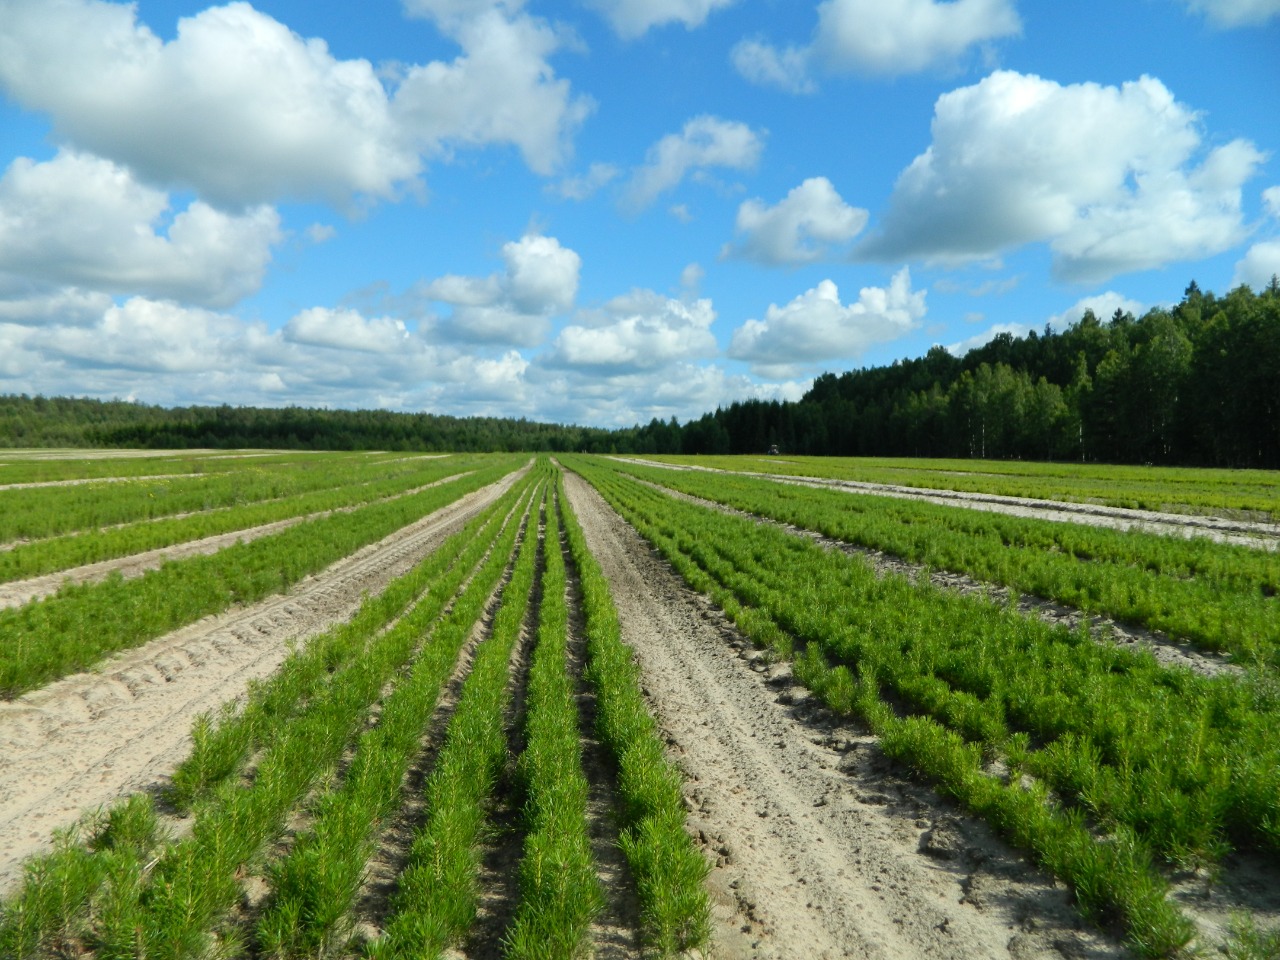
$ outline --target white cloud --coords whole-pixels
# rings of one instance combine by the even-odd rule
[[[7,323],[31,325],[61,324],[74,326],[96,322],[113,304],[112,298],[105,293],[81,290],[73,287],[66,287],[43,293],[30,292],[0,299],[0,323]]]
[[[816,91],[816,85],[809,75],[810,67],[810,52],[808,48],[789,46],[781,50],[762,40],[748,39],[737,43],[731,52],[731,62],[740,75],[750,82],[760,86],[774,87],[793,94],[808,94]]]
[[[624,39],[635,39],[647,32],[651,27],[678,22],[690,29],[700,26],[713,11],[732,5],[736,0],[584,0],[586,5],[596,10],[606,19],[617,34]]]
[[[1193,12],[1205,15],[1211,24],[1221,29],[1264,24],[1272,18],[1280,15],[1280,0],[1183,0],[1188,9]]]
[[[376,353],[392,353],[403,349],[410,336],[403,322],[388,318],[366,319],[355,310],[314,307],[303,310],[290,319],[282,329],[284,339],[296,343],[327,347],[342,350],[352,350]]]
[[[1175,261],[1213,255],[1240,242],[1244,235],[1239,192],[1263,158],[1251,144],[1240,139],[1212,149],[1195,165],[1202,148],[1196,113],[1178,103],[1158,79],[1147,77],[1114,88],[1091,83],[1066,85],[1003,70],[974,85],[943,94],[935,104],[932,145],[900,174],[880,229],[862,244],[862,253],[881,259],[930,258],[957,262],[984,258],[1030,242],[1049,241],[1058,278],[1096,283],[1120,272],[1154,268]]]
[[[274,246],[281,238],[279,215],[271,206],[258,206],[237,217],[224,214],[197,200],[172,217],[165,235],[157,230],[171,211],[167,194],[138,183],[128,170],[107,160],[63,150],[53,160],[38,163],[26,158],[16,158],[0,179],[0,272],[52,286],[73,286],[110,293],[135,293],[211,306],[226,306],[259,289]]]
[[[741,41],[730,55],[736,70],[750,82],[794,93],[811,93],[816,87],[811,75],[816,66],[837,73],[850,72],[886,76],[910,74],[952,65],[974,46],[1021,33],[1021,23],[1012,0],[894,0],[826,0],[818,6],[818,23],[809,46],[788,45],[782,49],[758,38]]]
[[[1147,310],[1142,303],[1113,291],[1107,291],[1101,294],[1084,297],[1062,312],[1048,318],[1048,322],[1056,331],[1062,331],[1079,321],[1087,310],[1091,310],[1098,319],[1104,322],[1110,319],[1117,310],[1139,317]]]
[[[135,20],[136,6],[90,0],[10,0],[0,23],[0,84],[22,105],[50,113],[57,137],[131,166],[149,180],[190,185],[218,203],[254,203],[286,195],[344,197],[351,192],[390,197],[396,184],[419,175],[419,158],[394,128],[386,93],[367,60],[336,61],[322,40],[305,40],[244,2],[214,7],[179,21],[177,38],[166,43]]]
[[[148,181],[192,187],[215,204],[235,206],[279,199],[320,197],[345,205],[353,195],[392,199],[404,186],[415,186],[422,169],[421,152],[444,156],[457,146],[515,145],[536,172],[549,172],[567,155],[570,137],[591,107],[590,101],[572,95],[567,81],[556,78],[546,58],[561,42],[544,22],[522,14],[509,16],[491,4],[457,4],[459,16],[442,20],[441,27],[463,50],[454,61],[409,66],[392,98],[368,60],[336,60],[322,39],[305,39],[243,1],[212,7],[178,21],[177,37],[166,43],[136,19],[136,6],[89,0],[6,0],[0,23],[0,87],[22,106],[50,114],[56,138],[127,165]]]
[[[1236,264],[1232,283],[1232,287],[1247,283],[1254,291],[1259,291],[1266,287],[1273,276],[1280,276],[1280,240],[1258,242],[1249,248],[1245,256]]]
[[[426,150],[447,155],[456,145],[482,146],[499,142],[517,147],[532,170],[545,175],[554,172],[571,153],[571,137],[595,106],[589,98],[573,95],[569,81],[556,78],[546,58],[561,45],[561,36],[544,21],[525,15],[508,17],[495,8],[454,21],[445,21],[446,29],[464,50],[452,63],[434,62],[408,69],[395,95],[393,114],[403,131]]]
[[[336,228],[331,225],[316,222],[307,227],[306,232],[307,238],[313,243],[318,245],[334,238],[337,234]]]
[[[1262,197],[1265,208],[1273,218],[1280,219],[1280,186],[1274,186],[1266,189],[1262,192]]]
[[[872,344],[894,340],[915,329],[925,314],[925,291],[912,291],[909,270],[904,267],[895,274],[887,288],[869,287],[861,289],[858,301],[847,305],[841,304],[837,284],[827,279],[782,307],[770,304],[763,321],[751,319],[734,331],[728,353],[730,357],[749,362],[754,370],[766,376],[794,376],[803,365],[856,357]]]
[[[624,202],[633,212],[643,209],[663,193],[675,188],[690,171],[700,171],[712,166],[743,170],[753,168],[757,163],[763,148],[763,134],[740,122],[726,121],[713,116],[703,115],[687,121],[680,133],[666,135],[647,150],[645,165],[636,169],[626,190]]]
[[[549,317],[571,308],[576,296],[581,265],[580,255],[550,237],[528,235],[503,246],[504,273],[481,277],[446,275],[421,286],[414,292],[417,298],[451,304],[454,308],[452,316],[442,324],[442,332],[450,338],[475,343],[499,343],[532,347],[544,339],[549,329]]]
[[[944,3],[933,0],[897,0],[891,4],[879,0],[827,0],[819,6],[819,22],[813,50],[830,68],[889,75],[913,73],[952,62],[974,44],[1020,33],[1021,25],[1012,0],[956,0]]]
[[[552,344],[545,361],[550,367],[568,367],[610,374],[651,370],[669,365],[675,361],[715,355],[717,348],[716,340],[709,329],[717,316],[709,299],[677,300],[646,290],[636,290],[608,302],[598,314],[563,329]]]
[[[1024,337],[1032,328],[1026,325],[1015,323],[995,324],[985,331],[959,342],[948,345],[944,348],[955,357],[963,357],[971,350],[984,346],[1000,334],[1007,333],[1017,337]]]
[[[606,163],[592,163],[585,174],[565,178],[548,189],[563,199],[581,201],[589,198],[618,176],[620,172],[616,166]]]
[[[826,177],[816,177],[805,180],[776,205],[768,207],[759,199],[746,200],[737,211],[736,231],[746,236],[737,246],[726,245],[722,255],[739,257],[767,264],[794,264],[815,262],[827,258],[831,246],[848,243],[864,228],[868,217],[867,211],[847,205]]]

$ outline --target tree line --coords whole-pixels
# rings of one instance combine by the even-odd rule
[[[1001,336],[959,358],[936,346],[923,357],[819,377],[799,402],[742,400],[682,424],[673,418],[616,430],[487,417],[462,418],[425,413],[218,406],[164,407],[121,401],[0,395],[0,446],[53,446],[265,448],[736,454],[770,451],[813,455],[1008,458],[1280,468],[1280,284],[1275,277],[1259,294],[1242,285],[1221,299],[1191,283],[1176,306],[1152,308],[1140,317],[1118,310],[1105,322],[1090,311],[1066,330]]]
[[[772,447],[794,454],[1034,459],[1280,468],[1280,284],[1275,277],[1260,294],[1243,285],[1221,299],[1191,283],[1176,307],[1155,307],[1138,318],[1119,309],[1105,322],[1090,311],[1066,330],[1015,336],[1005,333],[960,358],[937,346],[923,357],[839,374],[823,373],[798,403],[745,400],[683,425],[652,421],[633,440],[641,451],[696,453],[764,453]]]

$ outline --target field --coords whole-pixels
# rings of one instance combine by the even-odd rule
[[[185,957],[966,957],[1280,957],[1280,477],[1270,474],[956,462],[491,456],[184,451],[122,455],[7,453],[0,471],[0,956]]]

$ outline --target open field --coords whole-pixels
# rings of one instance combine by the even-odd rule
[[[1031,520],[703,471],[673,471],[605,459],[246,454],[192,457],[182,470],[141,457],[46,462],[66,471],[21,483],[90,479],[103,464],[139,466],[132,479],[183,474],[149,511],[126,482],[0,489],[32,512],[74,502],[76,515],[9,551],[80,540],[133,572],[99,581],[71,561],[42,575],[84,581],[0,612],[0,666],[8,671],[0,714],[0,956],[396,956],[1045,957],[1185,956],[1222,947],[1232,957],[1276,957],[1280,942],[1280,681],[1277,676],[1275,552]],[[1200,668],[1124,648],[1087,625],[1099,617],[1126,620],[1155,644],[1197,649]],[[1072,630],[1013,601],[1029,592],[1080,618]],[[211,536],[178,524],[215,517],[228,528]],[[144,539],[167,523],[164,547]]]

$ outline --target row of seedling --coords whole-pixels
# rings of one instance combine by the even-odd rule
[[[354,479],[334,487],[268,500],[153,520],[142,520],[118,526],[86,530],[20,544],[0,552],[0,582],[8,582],[267,524],[333,510],[349,509],[406,493],[477,467],[477,461],[458,458],[425,461],[417,469],[389,471],[366,479]]]
[[[936,569],[963,573],[980,580],[1185,638],[1206,649],[1228,651],[1242,662],[1276,666],[1280,653],[1280,554],[1197,538],[1187,539],[1043,520],[781,483],[762,479],[692,471],[675,471],[626,465],[622,469],[653,482]]]
[[[686,832],[681,774],[665,755],[661,738],[641,692],[639,669],[628,646],[623,642],[617,610],[601,567],[590,552],[582,528],[569,508],[563,514],[566,536],[581,587],[587,658],[586,678],[596,697],[596,734],[616,764],[621,845],[636,883],[645,938],[665,954],[704,945],[710,934],[709,901],[703,884],[709,866]],[[561,502],[567,504],[560,484]]]
[[[520,524],[513,500],[528,487],[513,490],[481,521],[458,534],[446,545],[444,577],[384,630],[378,622],[397,617],[396,603],[368,605],[357,618],[366,635],[345,637],[346,644],[313,642],[311,648],[348,654],[337,658],[332,675],[317,677],[315,659],[304,654],[290,659],[282,672],[303,675],[297,683],[275,682],[260,687],[250,698],[248,734],[222,740],[216,750],[188,766],[190,775],[177,789],[194,822],[188,838],[165,846],[149,861],[154,838],[121,845],[92,840],[88,849],[68,845],[29,866],[22,891],[5,908],[0,927],[0,947],[15,957],[39,956],[66,938],[101,957],[198,957],[214,947],[234,952],[239,946],[218,927],[240,896],[240,879],[246,867],[261,862],[266,847],[282,835],[288,816],[335,766],[393,680],[391,697],[404,681],[405,665],[416,659],[452,663],[458,652],[456,629],[438,637],[442,624],[477,612],[505,567]],[[412,575],[397,591],[400,599],[422,583]],[[473,565],[476,545],[489,555],[477,570]],[[145,808],[149,801],[133,799],[120,809]],[[225,716],[220,728],[237,726],[238,716]],[[251,753],[254,761],[252,773],[242,772]],[[257,707],[268,702],[274,708],[266,715]]]
[[[89,667],[111,652],[138,646],[162,634],[236,604],[248,604],[284,590],[306,577],[510,472],[513,465],[505,461],[412,495],[314,519],[247,543],[240,543],[213,554],[174,561],[134,579],[110,578],[99,583],[65,587],[52,597],[0,612],[0,634],[7,641],[0,648],[0,697],[12,697],[74,671]]]
[[[191,512],[233,507],[337,487],[385,476],[408,466],[411,472],[425,464],[388,464],[340,458],[320,457],[306,461],[262,464],[255,459],[239,460],[235,469],[213,473],[178,476],[137,477],[122,481],[0,490],[0,544],[19,539],[34,539]]]
[[[1232,846],[1280,848],[1280,704],[1267,683],[1205,678],[1159,667],[1150,656],[1097,645],[1082,633],[1048,626],[1002,606],[913,585],[898,577],[879,578],[862,562],[767,526],[675,500],[608,471],[583,469],[624,516],[652,541],[695,588],[709,593],[750,636],[788,656],[800,645],[795,673],[838,711],[860,715],[882,738],[883,748],[991,821],[1072,886],[1085,913],[1102,920],[1119,919],[1137,950],[1150,955],[1167,955],[1187,942],[1191,928],[1167,896],[1158,862],[1169,859],[1190,866],[1218,864]],[[1004,779],[988,772],[997,759],[1012,770]]]
[[[664,461],[735,471],[907,486],[923,490],[959,491],[991,495],[1044,499],[1191,514],[1220,514],[1240,511],[1280,518],[1280,501],[1275,494],[1280,477],[1276,471],[1217,468],[1182,468],[996,460],[801,456],[771,457],[665,457]]]

